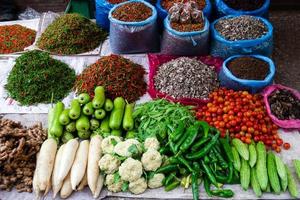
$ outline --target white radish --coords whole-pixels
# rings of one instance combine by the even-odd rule
[[[50,191],[51,187],[51,179],[49,179],[49,181],[45,190],[43,196],[46,196],[49,191]]]
[[[32,183],[33,187],[33,189],[34,193],[35,191],[36,199],[39,199],[40,197],[40,190],[38,186],[38,181],[37,172],[37,168],[38,170],[37,165],[39,153],[37,153],[36,158],[36,166],[33,177]]]
[[[62,154],[60,166],[58,172],[58,182],[63,181],[68,174],[71,168],[74,161],[77,149],[79,145],[79,143],[77,139],[71,139],[66,143],[63,151]]]
[[[104,181],[104,175],[100,174],[97,181],[97,184],[95,192],[94,191],[93,196],[95,199],[99,197],[100,194],[103,187]]]
[[[56,140],[52,138],[47,138],[49,139],[45,140],[41,147],[37,164],[37,179],[38,187],[40,191],[45,191],[50,180],[54,164],[57,148],[57,144]]]
[[[66,177],[64,181],[63,180],[63,184],[60,191],[60,197],[62,198],[66,198],[70,196],[73,190],[72,191],[70,176],[70,172]]]
[[[54,167],[52,177],[52,182],[53,194],[53,198],[55,198],[61,187],[63,183],[63,181],[58,182],[58,172],[60,168],[61,161],[63,150],[65,146],[65,144],[63,144],[59,149],[56,155]]]
[[[88,154],[89,146],[89,140],[85,140],[81,142],[80,142],[76,155],[76,156],[71,169],[71,181],[72,189],[75,190],[77,185],[79,184],[83,177],[84,177],[87,165]]]
[[[99,171],[98,162],[100,159],[102,155],[101,145],[102,139],[102,137],[98,135],[96,135],[92,137],[90,141],[89,152],[88,158],[87,177],[88,185],[93,195],[95,193],[97,181],[99,175]]]
[[[80,190],[84,189],[85,186],[87,186],[87,173],[85,172],[84,176],[81,181],[77,188],[77,191],[82,191]]]

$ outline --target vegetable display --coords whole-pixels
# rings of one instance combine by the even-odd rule
[[[76,78],[74,70],[68,67],[68,65],[62,62],[52,58],[50,56],[48,53],[39,51],[38,50],[34,50],[25,53],[16,59],[16,63],[9,74],[7,78],[7,83],[5,86],[9,96],[10,97],[17,101],[22,105],[31,105],[39,103],[45,103],[56,102],[64,98],[70,92],[72,88]]]

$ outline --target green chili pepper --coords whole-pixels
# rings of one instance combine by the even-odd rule
[[[234,162],[232,151],[232,149],[229,143],[229,136],[227,133],[226,138],[220,138],[219,140],[222,145],[222,149],[223,148],[228,160],[232,162]]]
[[[219,162],[220,166],[224,169],[227,169],[228,168],[228,164],[224,159],[220,153],[214,148],[216,147],[213,147],[212,149],[212,153],[213,151],[216,157]]]
[[[176,180],[174,182],[170,183],[170,184],[165,186],[165,191],[167,191],[167,192],[172,190],[179,186],[180,185],[180,181]]]
[[[221,175],[217,172],[214,173],[215,177],[217,181],[224,184],[227,183],[231,183],[233,179],[233,174],[234,170],[233,165],[232,163],[229,163],[228,172],[225,174],[221,174]]]
[[[184,133],[184,130],[185,126],[183,121],[179,121],[177,128],[175,130],[170,136],[171,141],[176,142],[181,138]]]
[[[201,163],[205,172],[211,183],[217,187],[219,187],[219,184],[218,184],[216,179],[214,175],[209,166],[207,166],[202,160]]]
[[[165,173],[172,172],[178,169],[178,166],[175,164],[168,164],[170,165],[163,166],[159,168],[154,172],[156,173]]]
[[[188,161],[182,156],[179,156],[177,157],[181,164],[185,166],[190,172],[193,172],[193,170]]]
[[[189,171],[185,168],[180,168],[179,171],[180,174],[184,176],[188,175],[189,173]]]
[[[232,190],[228,189],[224,189],[220,190],[213,190],[211,191],[212,195],[225,198],[230,198],[234,196],[234,192]]]
[[[187,130],[182,136],[178,142],[176,143],[175,147],[175,151],[178,152],[181,145],[181,143],[182,145],[188,136]]]
[[[168,158],[168,159],[171,164],[179,164],[180,163],[177,157],[173,156],[171,157]]]
[[[204,162],[207,164],[211,162],[209,157],[207,156],[204,157]]]
[[[201,127],[203,130],[204,134],[204,138],[207,138],[209,134],[210,127],[208,123],[204,121],[197,121],[196,124],[201,126]]]
[[[160,148],[159,152],[161,153],[159,154],[165,155],[171,152],[169,147],[167,146]]]
[[[175,144],[172,140],[169,140],[169,146],[173,154],[176,154],[177,153],[176,149],[176,145]]]
[[[207,194],[207,195],[211,197],[212,195],[210,188],[210,182],[207,176],[205,176],[204,179],[204,187]]]
[[[198,162],[193,162],[193,167],[195,173],[196,171],[199,175],[201,172],[201,168]]]
[[[192,146],[192,149],[191,147],[192,152],[194,152],[198,150],[199,150],[200,147],[212,138],[208,137],[204,138],[206,137],[204,137],[202,138]]]
[[[187,129],[187,133],[185,134],[189,134],[188,135],[185,140],[180,147],[180,149],[179,147],[181,153],[182,153],[189,149],[190,147],[194,142],[198,134],[198,126],[194,125],[192,126]]]
[[[198,177],[198,173],[194,172],[193,174],[192,172],[192,190],[193,198],[194,200],[198,200],[199,198],[199,190]]]
[[[172,173],[168,175],[165,179],[165,183],[164,181],[165,186],[170,184],[175,178],[176,176],[176,172],[172,172]]]
[[[186,155],[186,158],[191,160],[198,159],[206,155],[211,149],[215,144],[217,141],[219,137],[220,133],[219,132],[215,135],[214,135],[210,142],[204,147],[201,151],[189,154]]]

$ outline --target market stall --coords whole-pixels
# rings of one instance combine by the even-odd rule
[[[0,26],[18,24],[36,30],[35,40],[18,50],[0,55],[0,112],[3,116],[0,120],[0,171],[0,199],[66,198],[83,199],[114,197],[172,199],[205,199],[209,198],[254,199],[282,199],[299,198],[300,176],[300,151],[298,143],[300,139],[300,95],[298,91],[273,83],[276,66],[271,57],[273,45],[273,28],[266,18],[270,1],[258,1],[253,5],[247,1],[240,7],[230,0],[218,1],[212,6],[205,1],[194,2],[158,1],[156,5],[140,0],[127,1],[96,1],[96,23],[76,14],[58,15],[54,13],[44,13],[39,20],[34,20],[0,23]],[[216,10],[220,18],[212,20],[211,10]],[[6,41],[1,45],[7,52],[10,47]],[[235,15],[235,9],[244,15]],[[17,41],[8,37],[14,45]]]

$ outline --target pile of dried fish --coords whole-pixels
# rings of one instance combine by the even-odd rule
[[[217,74],[213,66],[209,66],[196,59],[197,58],[180,57],[164,64],[160,66],[154,78],[155,89],[176,99],[179,98],[194,98],[207,99],[210,92],[214,90],[219,87],[219,82],[217,78]]]

